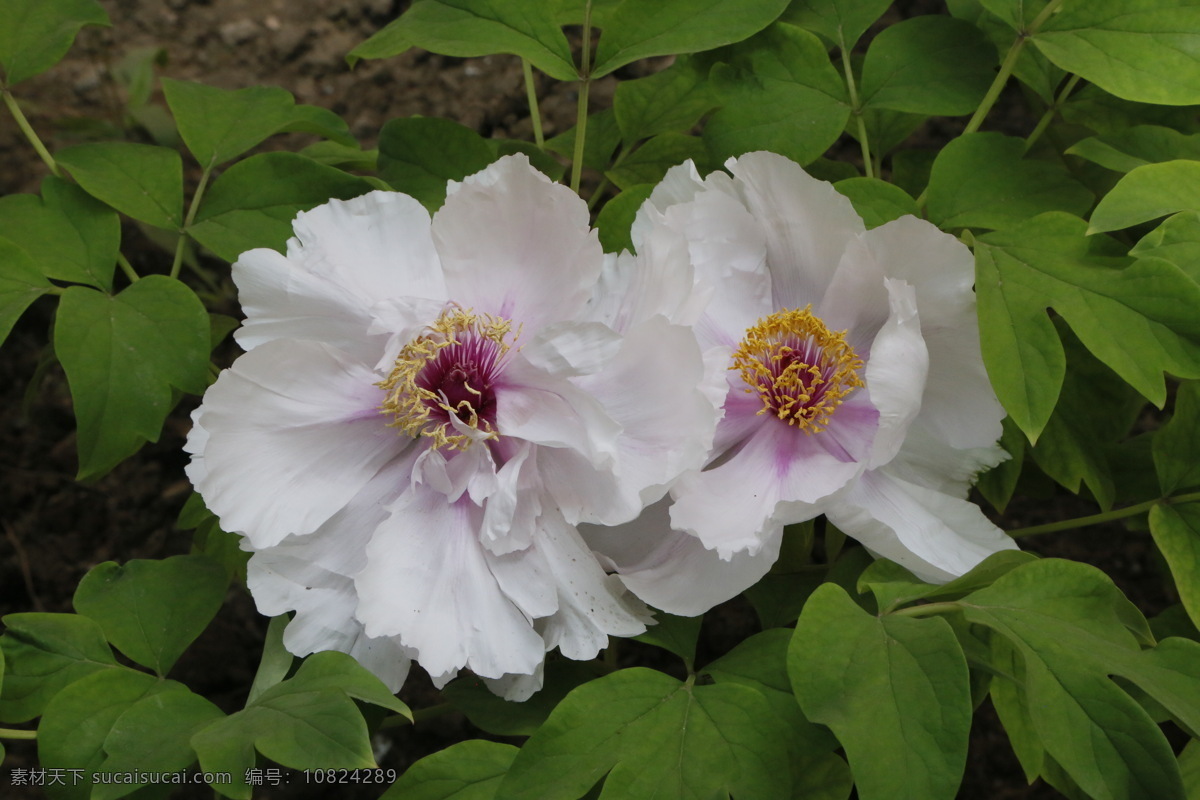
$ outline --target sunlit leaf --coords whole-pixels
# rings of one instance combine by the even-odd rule
[[[1200,161],[1175,160],[1136,167],[1124,176],[1110,192],[1103,197],[1092,214],[1088,233],[1120,229],[1180,211],[1200,209]]]

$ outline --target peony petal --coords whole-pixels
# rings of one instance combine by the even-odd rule
[[[924,580],[941,583],[962,575],[992,553],[1007,549],[1018,549],[1016,543],[988,520],[975,504],[913,484],[880,470],[867,473],[827,513],[831,522],[874,552],[902,565]]]
[[[482,680],[492,692],[511,702],[524,702],[543,687],[544,679],[544,663],[538,665],[536,672],[531,675],[514,674],[495,679],[485,678]]]
[[[848,243],[866,228],[847,198],[836,191],[830,183],[813,178],[794,162],[772,152],[754,152],[727,161],[726,166],[733,176],[747,210],[766,234],[767,261],[771,276],[773,296],[772,309],[799,308],[818,303],[824,295]]]
[[[770,536],[756,555],[737,553],[729,560],[722,560],[714,550],[707,549],[695,536],[670,529],[669,502],[664,500],[649,507],[634,521],[614,527],[581,526],[580,532],[591,549],[609,559],[627,587],[643,601],[668,613],[685,616],[696,616],[744,591],[764,576],[778,557],[781,536]]]
[[[433,237],[444,267],[449,298],[462,306],[509,319],[532,333],[552,322],[578,318],[601,271],[604,256],[595,231],[590,230],[586,204],[569,188],[554,183],[532,167],[523,154],[504,157],[484,170],[455,186],[433,219]]]
[[[658,219],[653,212],[661,213],[671,206],[689,202],[705,188],[705,182],[701,177],[693,162],[689,159],[683,163],[670,168],[659,183],[653,189],[649,197],[639,209],[631,226],[631,238],[636,250],[640,252],[647,233],[655,227]]]
[[[830,453],[822,440],[823,434],[809,435],[772,417],[763,417],[761,425],[749,440],[727,460],[705,471],[686,473],[670,492],[676,500],[671,510],[672,527],[697,535],[704,545],[727,558],[741,550],[756,556],[768,539],[784,525],[813,518],[823,512],[822,501],[844,488],[861,470],[859,465]]]
[[[622,337],[607,325],[600,323],[561,322],[547,326],[537,333],[532,339],[521,346],[521,354],[530,365],[556,377],[572,377],[594,373],[603,368],[613,357],[621,347]]]
[[[879,413],[878,430],[869,462],[872,467],[887,463],[894,458],[902,445],[910,424],[920,411],[928,368],[929,358],[921,332],[913,288],[900,281],[886,280],[885,285],[889,295],[890,315],[887,322],[880,330],[871,346],[870,357],[865,367],[864,376],[871,403]]]
[[[954,319],[943,317],[946,327],[928,328],[922,319],[925,343],[929,351],[930,365],[921,411],[917,421],[953,448],[978,448],[991,446],[1002,434],[1002,421],[1006,413],[996,397],[982,361],[976,312],[973,307]]]
[[[234,337],[247,350],[274,339],[287,338],[322,341],[361,356],[358,350],[372,319],[370,309],[381,297],[406,296],[445,299],[445,292],[438,255],[433,247],[428,213],[416,200],[403,194],[377,191],[346,201],[334,200],[298,215],[293,226],[297,237],[290,240],[286,257],[269,250],[256,250],[243,254],[232,267],[246,321]]]
[[[502,592],[491,570],[488,555],[478,542],[481,510],[465,498],[448,504],[444,495],[416,486],[391,507],[392,515],[378,527],[366,549],[367,565],[355,580],[359,598],[357,616],[371,637],[393,636],[416,653],[417,660],[433,676],[445,676],[465,666],[481,676],[497,678],[509,673],[531,674],[544,657],[544,644],[520,609]]]
[[[382,396],[375,373],[342,352],[314,343],[277,340],[263,345],[239,358],[208,391],[195,419],[207,435],[202,454],[202,465],[188,474],[226,530],[244,533],[258,550],[277,543],[288,535],[310,533],[349,503],[386,463],[401,455],[412,441],[390,429],[376,408]]]

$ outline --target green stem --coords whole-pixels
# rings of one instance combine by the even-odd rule
[[[538,148],[543,150],[544,144],[544,137],[539,105],[536,94],[532,69],[531,65],[527,59],[521,58],[528,102],[535,141]]]
[[[1009,537],[1018,538],[1033,535],[1074,529],[1121,519],[1145,513],[1157,505],[1170,505],[1194,502],[1200,502],[1200,491],[1166,498],[1159,498],[1123,508],[1077,518],[1007,531]]]
[[[62,174],[56,162],[34,130],[20,108],[14,96],[7,89],[2,92],[4,102],[20,128],[35,150],[49,169],[52,175],[62,178]]]
[[[1080,75],[1071,75],[1051,105],[1042,116],[1033,130],[1025,140],[1024,152],[1028,152],[1049,126],[1070,93],[1080,81]]]
[[[590,50],[591,28],[591,0],[586,0],[584,13],[582,49],[580,71],[580,83],[571,182],[571,189],[578,194],[580,189],[586,133],[588,102],[590,87],[590,68],[591,54]]]
[[[33,730],[25,730],[5,728],[0,728],[0,739],[21,740],[37,740],[37,732]]]
[[[929,603],[908,607],[890,612],[890,616],[901,616],[918,617],[941,614],[954,613],[961,610],[961,605],[957,602],[939,602],[935,603]]]
[[[135,282],[140,279],[136,271],[125,256],[119,252],[117,255],[117,262],[118,264],[131,282]]]
[[[848,49],[843,38],[840,42],[841,55],[846,82],[851,101],[852,113],[857,120],[858,138],[861,148],[865,175],[869,178],[874,177],[873,162],[871,156],[865,121],[862,114]]]
[[[180,273],[187,236],[186,232],[192,224],[209,179],[213,165],[211,164],[204,168],[199,182],[188,209],[176,248],[169,277],[177,279]]]

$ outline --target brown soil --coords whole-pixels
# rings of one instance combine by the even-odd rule
[[[352,72],[343,55],[408,5],[401,0],[101,0],[115,27],[85,30],[66,60],[49,72],[18,87],[15,94],[52,150],[117,126],[133,139],[147,135],[124,122],[124,91],[112,80],[113,67],[137,48],[163,48],[167,56],[159,74],[229,88],[263,84],[284,86],[301,102],[324,106],[342,115],[365,148],[371,148],[385,120],[416,114],[451,118],[488,136],[533,138],[518,59],[502,56],[463,60],[415,52],[382,62],[362,62]],[[70,610],[74,588],[87,570],[103,561],[163,557],[188,551],[191,538],[172,525],[189,491],[181,448],[195,398],[186,399],[168,423],[160,439],[91,486],[75,482],[73,418],[66,383],[59,368],[38,369],[47,351],[52,305],[42,301],[19,322],[0,353],[0,613]],[[172,675],[230,712],[240,707],[255,670],[266,625],[243,590],[234,588],[216,621],[186,655]],[[1086,530],[1055,538],[1054,553],[1103,566],[1145,611],[1161,608],[1166,600],[1147,538],[1116,530]],[[1042,786],[1027,787],[1002,732],[986,710],[977,718],[962,798],[1042,798],[1059,796]],[[480,733],[455,714],[378,738],[380,765],[401,771],[419,756]],[[7,118],[0,126],[0,193],[35,192],[46,170]],[[544,80],[542,113],[549,136],[573,124],[574,100],[571,86]],[[165,272],[169,255],[156,247],[133,225],[126,225],[124,253],[144,272]],[[8,769],[37,765],[32,744],[8,741],[8,754],[2,769],[5,798],[41,797],[40,792],[9,787]],[[746,617],[737,608],[715,613],[706,630],[711,646],[728,646],[728,622]],[[416,708],[439,701],[416,669],[403,695]],[[327,797],[326,787],[294,785],[256,792],[256,797]],[[1070,498],[1056,511],[1064,518],[1093,510]],[[592,90],[598,108],[610,101],[612,85]],[[1028,524],[1042,521],[1032,506],[1012,514]],[[378,788],[359,788],[356,793],[338,791],[338,797],[378,797]],[[205,790],[179,796],[212,797]]]

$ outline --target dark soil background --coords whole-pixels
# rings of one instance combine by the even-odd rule
[[[301,102],[324,106],[344,117],[365,148],[373,147],[380,127],[391,118],[416,114],[450,118],[489,136],[533,138],[518,59],[506,56],[458,60],[415,51],[383,62],[362,62],[352,71],[345,65],[344,54],[407,7],[405,0],[100,0],[114,22],[111,29],[85,29],[67,58],[51,71],[17,87],[15,95],[52,151],[100,131],[125,127],[123,90],[113,78],[114,68],[136,48],[162,48],[166,58],[158,74],[232,89],[261,84],[284,86]],[[66,381],[48,353],[53,304],[42,300],[24,315],[0,353],[0,614],[27,611],[69,612],[75,586],[88,569],[104,561],[164,557],[189,551],[190,535],[173,524],[191,489],[184,476],[182,446],[196,398],[184,399],[159,439],[93,485],[77,484],[73,417]],[[255,671],[266,624],[243,589],[234,586],[220,614],[171,675],[230,712],[240,708]],[[1114,526],[1059,534],[1037,541],[1040,552],[1092,563],[1107,571],[1149,616],[1170,602],[1147,536]],[[977,716],[961,798],[1047,798],[1060,796],[1040,783],[1028,787],[1001,729],[986,704]],[[376,737],[380,765],[400,772],[415,759],[455,741],[482,735],[458,714],[450,714]],[[0,194],[36,191],[46,170],[10,119],[0,112]],[[744,602],[735,600],[706,619],[702,646],[716,656],[754,630],[753,618]],[[1069,496],[1014,504],[1000,525],[1014,528],[1093,512],[1095,507]],[[570,127],[575,115],[573,87],[543,79],[540,88],[547,137]],[[167,271],[171,257],[133,224],[125,224],[123,251],[142,273]],[[8,770],[37,766],[33,743],[5,741],[9,753],[0,771],[0,798],[41,798],[41,790],[11,787]],[[256,798],[378,797],[377,788],[302,786],[294,774],[291,786],[258,790]],[[402,695],[416,709],[440,702],[419,668]],[[612,79],[592,88],[594,110],[610,104]],[[937,11],[937,2],[908,2],[892,16]],[[632,643],[623,647],[623,661],[652,658],[654,650]],[[300,147],[305,139],[275,139],[267,147]],[[934,147],[944,132],[927,130],[916,134]],[[212,797],[210,792],[191,788],[178,797]],[[130,128],[126,135],[136,140],[146,132]]]

